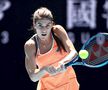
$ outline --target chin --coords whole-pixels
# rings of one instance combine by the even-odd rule
[[[41,36],[42,41],[43,40],[49,38],[46,36]]]

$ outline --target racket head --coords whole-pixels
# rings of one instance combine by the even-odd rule
[[[108,65],[108,33],[99,33],[97,34],[92,37],[83,45],[82,50],[87,50],[89,54],[88,58],[87,59],[83,59],[82,61],[85,66],[95,68],[101,67],[106,65],[107,63]]]

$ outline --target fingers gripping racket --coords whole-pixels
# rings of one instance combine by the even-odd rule
[[[98,68],[103,66],[107,64],[108,64],[108,33],[99,33],[93,36],[88,40],[87,41],[84,45],[83,45],[81,50],[87,50],[89,54],[87,58],[83,59],[81,59],[81,62],[78,62],[78,59],[81,57],[79,55],[75,56],[71,61],[65,64],[66,69],[68,66],[79,65],[81,65],[93,68]]]

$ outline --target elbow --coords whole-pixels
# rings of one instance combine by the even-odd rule
[[[29,75],[29,76],[32,82],[37,82],[39,80],[37,76],[35,75],[34,74],[34,73],[30,74]]]
[[[33,78],[30,78],[32,82],[36,82],[39,81]]]
[[[31,81],[33,82],[37,82],[38,80],[36,77],[32,76],[30,76]]]

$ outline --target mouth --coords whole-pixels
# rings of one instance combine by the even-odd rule
[[[46,36],[48,34],[41,34],[42,36]]]

